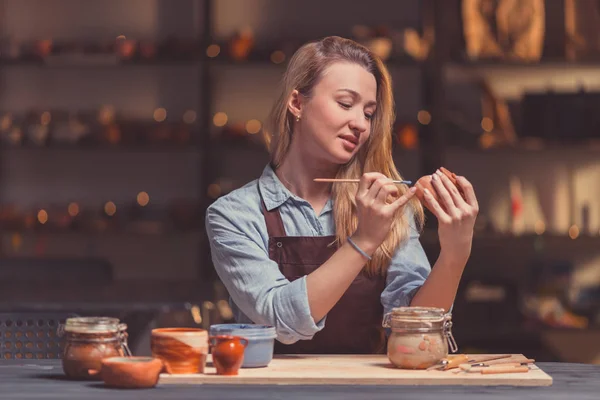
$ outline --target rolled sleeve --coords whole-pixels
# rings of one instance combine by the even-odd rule
[[[384,313],[388,313],[395,307],[409,306],[415,294],[424,283],[431,272],[431,266],[419,240],[419,234],[413,222],[411,214],[409,221],[411,221],[409,225],[410,232],[408,240],[400,247],[396,251],[390,263],[386,280],[386,286],[381,295],[381,301],[384,309]]]
[[[247,230],[234,222],[227,212],[212,207],[207,210],[206,219],[206,228],[210,244],[213,263],[219,277],[227,289],[233,302],[245,316],[255,323],[275,326],[278,340],[286,345],[301,340],[308,340],[324,327],[325,319],[316,324],[311,316],[306,287],[306,276],[290,282],[281,272],[277,264],[269,258],[262,237],[258,231],[252,232],[252,227]]]

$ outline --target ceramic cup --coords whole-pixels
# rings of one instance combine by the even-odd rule
[[[171,374],[187,374],[204,373],[208,351],[208,333],[205,329],[187,328],[160,328],[152,330],[151,337],[151,349],[153,357],[159,358],[164,362],[166,371]]]
[[[156,386],[161,372],[164,366],[162,361],[156,358],[146,357],[110,357],[102,360],[100,371],[96,370],[90,370],[88,371],[91,376],[99,375],[107,387],[122,388],[150,388]]]
[[[244,359],[244,351],[248,344],[248,340],[238,336],[224,335],[210,336],[211,351],[213,363],[216,369],[216,373],[219,375],[238,375],[238,371],[242,364]]]

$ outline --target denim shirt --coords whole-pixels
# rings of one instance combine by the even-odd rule
[[[331,198],[318,216],[307,201],[291,193],[279,180],[271,166],[267,165],[260,178],[218,199],[206,210],[206,229],[211,248],[212,259],[216,272],[228,291],[235,320],[239,323],[269,324],[276,327],[277,339],[284,344],[290,344],[300,340],[309,340],[326,325],[326,317],[319,321],[314,321],[311,315],[307,295],[306,276],[290,282],[281,273],[277,263],[269,259],[267,228],[261,208],[260,193],[268,210],[278,207],[288,236],[322,236],[335,235],[332,204]],[[387,275],[385,288],[381,295],[381,301],[385,314],[395,307],[408,306],[413,296],[429,275],[431,267],[419,240],[419,234],[410,215],[410,234],[408,239],[400,245],[393,256]]]

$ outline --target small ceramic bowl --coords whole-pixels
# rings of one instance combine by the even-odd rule
[[[88,371],[90,375],[100,375],[106,386],[117,388],[150,388],[155,387],[159,379],[159,376],[164,366],[160,359],[149,357],[111,357],[101,360],[101,371],[93,370]]]
[[[251,324],[220,324],[212,325],[209,330],[210,336],[229,335],[242,337],[248,339],[248,344],[245,350],[242,368],[247,368],[266,367],[271,361],[273,357],[274,341],[277,335],[275,327],[269,325]]]

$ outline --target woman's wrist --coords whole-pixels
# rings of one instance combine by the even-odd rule
[[[363,238],[359,234],[355,234],[348,238],[351,242],[351,246],[353,244],[361,250],[358,252],[364,253],[370,259],[376,250],[378,246]]]
[[[469,258],[469,254],[463,255],[458,253],[454,251],[445,251],[441,249],[438,259],[442,261],[442,263],[451,267],[451,268],[455,268],[464,269]]]

